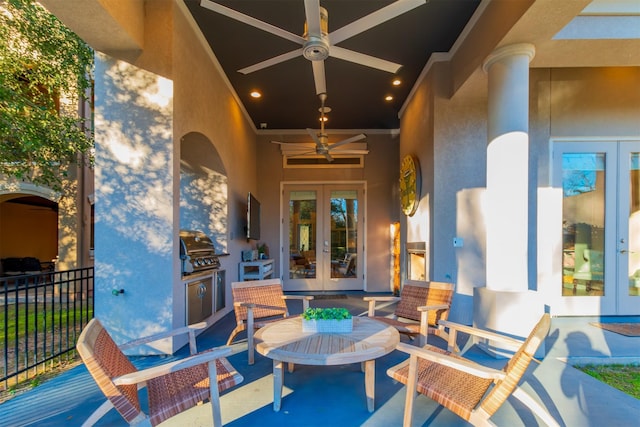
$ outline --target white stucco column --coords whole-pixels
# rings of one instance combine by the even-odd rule
[[[530,44],[513,44],[496,49],[484,62],[483,68],[488,75],[488,129],[486,211],[487,225],[486,288],[474,288],[474,326],[525,338],[545,310],[537,293],[528,290],[529,166],[528,108],[529,102],[529,64],[535,53],[535,47]],[[484,349],[498,356],[504,352],[499,343],[489,342]],[[544,346],[540,346],[539,355],[544,353]]]
[[[488,290],[523,291],[528,289],[528,177],[529,173],[528,144],[529,63],[536,51],[532,44],[516,44],[499,48],[488,57],[483,65],[484,70],[488,73],[488,134],[487,169],[487,260],[486,270]]]

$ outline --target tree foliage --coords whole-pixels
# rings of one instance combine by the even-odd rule
[[[0,175],[10,176],[59,190],[67,168],[93,147],[92,136],[86,132],[87,125],[78,114],[77,101],[84,98],[92,83],[93,55],[91,48],[34,0],[0,0]]]

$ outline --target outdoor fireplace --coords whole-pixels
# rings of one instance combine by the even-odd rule
[[[427,268],[426,247],[426,242],[406,242],[406,264],[407,280],[426,281]]]

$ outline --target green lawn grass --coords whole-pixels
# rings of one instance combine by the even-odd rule
[[[14,396],[19,390],[23,391],[36,386],[43,381],[78,362],[77,356],[73,350],[61,356],[44,361],[56,352],[63,351],[67,348],[75,349],[75,340],[81,331],[81,325],[86,324],[93,316],[93,309],[84,301],[81,308],[78,302],[75,308],[73,303],[68,304],[34,303],[27,303],[9,304],[0,310],[0,343],[4,343],[6,336],[8,340],[10,351],[7,358],[0,359],[0,372],[14,372],[25,367],[27,362],[32,363],[37,359],[42,362],[36,364],[34,368],[17,375],[10,377],[7,383],[0,384],[0,403]]]
[[[621,364],[601,365],[588,364],[581,366],[574,366],[578,369],[597,379],[640,400],[640,365],[634,364],[625,365]]]
[[[65,328],[68,320],[70,329],[73,327],[74,320],[79,321],[83,315],[83,311],[88,311],[84,315],[85,323],[92,318],[92,309],[81,309],[78,307],[74,310],[73,308],[69,309],[56,307],[51,313],[51,304],[49,304],[48,310],[45,314],[45,304],[34,304],[30,303],[28,308],[28,312],[25,316],[25,304],[11,304],[7,306],[7,314],[5,318],[4,312],[0,313],[2,316],[2,323],[6,323],[6,329],[10,342],[15,338],[16,331],[19,340],[35,332],[37,326],[38,332],[43,332],[52,330],[52,328],[59,329],[59,325]],[[5,329],[3,326],[0,330],[0,341],[4,342],[5,336]],[[18,314],[16,319],[16,309]]]

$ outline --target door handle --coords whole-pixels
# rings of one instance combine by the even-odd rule
[[[624,249],[623,249],[619,251],[621,252],[619,253],[624,254],[628,252],[628,251]]]
[[[329,253],[329,249],[323,249],[324,254],[325,253]]]

